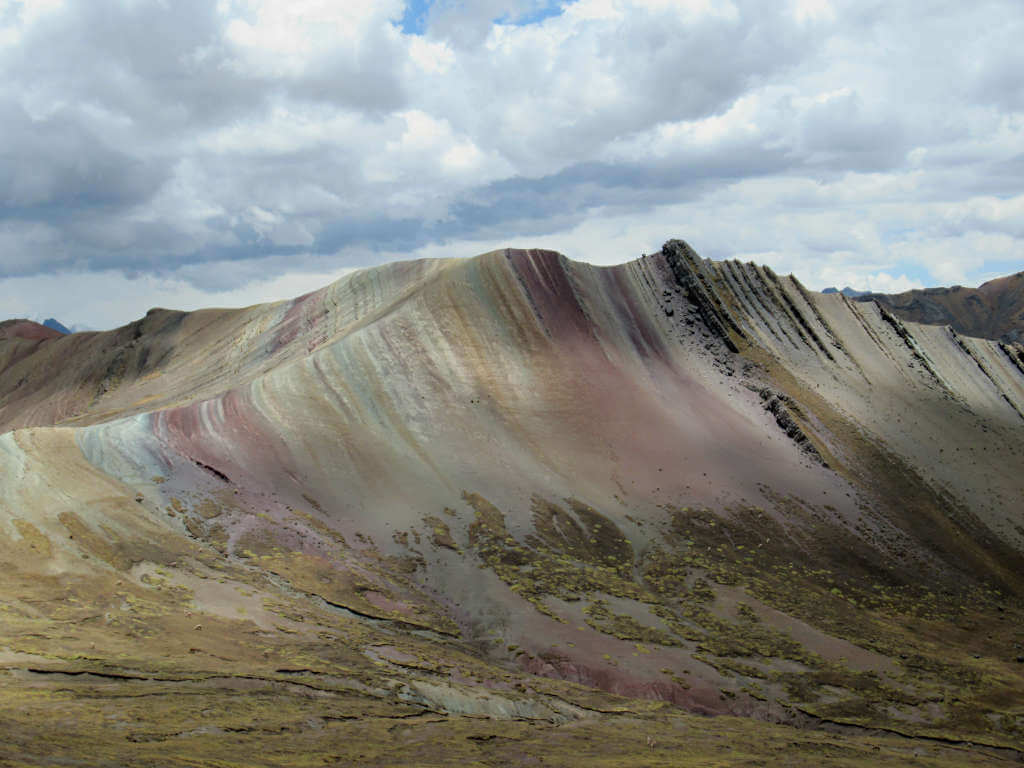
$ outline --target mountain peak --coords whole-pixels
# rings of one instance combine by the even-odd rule
[[[43,321],[42,325],[56,331],[61,334],[67,335],[73,332],[54,318],[50,317]]]
[[[34,341],[57,338],[62,335],[59,331],[42,324],[23,318],[0,321],[0,339],[18,339]]]
[[[824,294],[835,294],[840,293],[848,297],[854,297],[866,295],[870,292],[866,291],[860,291],[848,286],[845,287],[840,290],[833,286],[833,287],[826,288],[821,292]]]

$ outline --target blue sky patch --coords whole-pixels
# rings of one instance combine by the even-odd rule
[[[531,7],[524,12],[505,11],[491,20],[495,23],[517,26],[525,26],[538,23],[562,13],[567,3],[556,0],[546,0],[533,3]],[[408,0],[402,17],[399,22],[399,26],[403,33],[421,35],[426,32],[431,8],[439,3],[450,7],[464,5],[465,0]]]
[[[404,34],[415,34],[420,35],[425,32],[428,12],[433,3],[432,0],[409,0],[406,4],[405,11],[399,23],[400,28]]]

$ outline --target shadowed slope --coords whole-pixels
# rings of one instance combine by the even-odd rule
[[[269,687],[293,679],[382,713],[485,714],[560,723],[623,707],[650,714],[653,699],[699,713],[748,715],[808,725],[831,721],[1012,750],[1021,738],[1024,521],[1021,517],[1024,377],[1021,349],[902,322],[878,306],[815,293],[755,265],[704,262],[679,240],[657,254],[618,267],[596,268],[547,251],[497,251],[472,259],[402,263],[364,271],[289,303],[187,314],[158,310],[123,330],[35,342],[0,373],[0,418],[16,430],[0,437],[2,561],[13,565],[0,592],[16,621],[5,624],[8,667],[134,672],[150,680],[208,680],[210,674],[253,675]],[[78,613],[47,608],[71,597]],[[638,735],[672,726],[645,720]],[[39,428],[62,420],[77,428]]]

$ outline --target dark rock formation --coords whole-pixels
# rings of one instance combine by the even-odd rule
[[[828,466],[811,440],[794,418],[793,412],[800,413],[799,406],[787,395],[765,388],[760,391],[760,397],[765,403],[765,409],[774,415],[777,424],[786,434],[795,443],[808,455],[824,466]]]
[[[667,242],[663,247],[662,252],[686,298],[696,307],[704,323],[711,332],[722,341],[729,350],[735,353],[739,350],[733,335],[743,340],[744,334],[725,306],[703,268],[701,260],[687,243],[681,240],[675,239]]]

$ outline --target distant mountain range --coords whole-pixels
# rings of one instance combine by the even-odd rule
[[[1019,342],[1024,340],[1024,271],[1011,275],[991,280],[976,288],[961,287],[917,289],[897,294],[863,293],[858,295],[850,294],[858,301],[876,301],[902,319],[927,324],[952,326],[958,333],[983,338],[996,339],[1006,342]]]
[[[857,297],[865,295],[870,292],[862,291],[858,291],[848,286],[841,289],[841,290],[834,287],[830,287],[823,290],[822,293],[827,294],[833,294],[840,293],[848,297]]]

